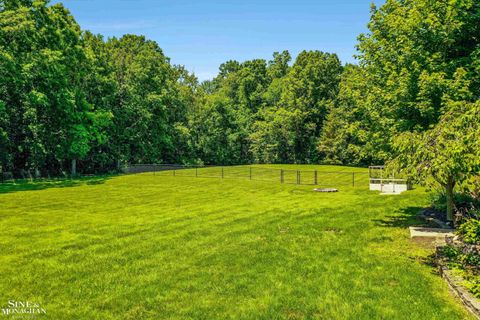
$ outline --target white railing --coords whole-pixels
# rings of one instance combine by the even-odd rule
[[[398,194],[408,190],[409,186],[407,179],[385,178],[370,178],[370,190],[380,191],[383,193],[387,193]]]

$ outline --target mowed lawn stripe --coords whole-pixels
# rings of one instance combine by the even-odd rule
[[[0,272],[7,281],[0,282],[0,301],[11,299],[39,301],[47,310],[46,319],[462,319],[469,318],[442,281],[423,260],[432,252],[409,241],[407,228],[414,212],[427,203],[425,191],[415,190],[400,196],[382,196],[367,190],[369,186],[339,186],[340,192],[332,194],[313,193],[312,186],[283,185],[279,183],[233,179],[178,177],[165,173],[155,175],[147,174],[113,177],[91,184],[86,180],[64,188],[55,187],[32,191],[16,191],[0,194],[1,259]],[[338,167],[298,166],[303,170],[333,171]],[[289,170],[297,166],[283,166]],[[358,173],[366,170],[355,168]]]

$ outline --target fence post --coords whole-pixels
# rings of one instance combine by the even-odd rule
[[[280,179],[281,183],[284,183],[284,172],[282,168],[280,171]]]
[[[195,170],[195,177],[198,177],[198,168],[196,165]]]
[[[314,184],[317,185],[318,183],[317,169],[316,171],[315,169],[314,176]]]
[[[355,187],[355,174],[356,173],[352,172],[352,186]]]
[[[176,174],[175,171],[175,167],[173,170],[173,176],[177,175]]]
[[[297,170],[297,184],[300,184],[300,171]]]
[[[249,179],[252,180],[252,167],[249,167]]]
[[[222,165],[221,170],[221,177],[223,180],[224,176],[224,168]]]

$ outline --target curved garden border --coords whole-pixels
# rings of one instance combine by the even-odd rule
[[[456,296],[458,296],[467,309],[478,319],[480,319],[480,300],[475,297],[470,291],[461,284],[465,280],[461,276],[453,274],[444,263],[442,259],[442,250],[443,246],[437,246],[436,251],[435,260],[442,278],[445,279],[451,290]]]

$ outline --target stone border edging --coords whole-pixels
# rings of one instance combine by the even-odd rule
[[[451,291],[458,297],[459,297],[466,309],[478,319],[480,319],[480,301],[461,284],[464,280],[461,276],[453,275],[451,271],[441,262],[439,250],[442,247],[440,246],[436,248],[437,253],[435,259],[438,266],[439,267],[439,271],[442,277],[447,283]]]

